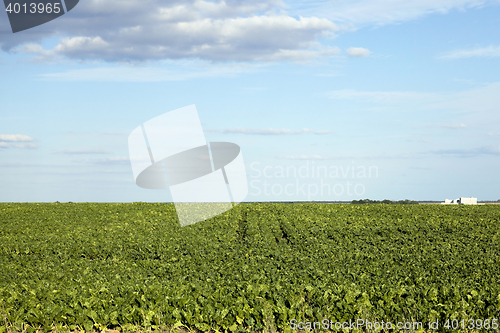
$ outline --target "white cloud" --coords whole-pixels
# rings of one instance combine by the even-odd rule
[[[415,19],[432,14],[444,14],[454,10],[464,10],[472,8],[478,8],[489,5],[498,4],[498,0],[421,0],[417,1],[399,0],[337,0],[335,1],[315,1],[308,12],[312,14],[321,12],[323,17],[327,17],[335,22],[342,22],[348,28],[353,26],[374,25],[381,25],[399,23]]]
[[[427,92],[409,91],[362,91],[350,89],[335,90],[319,94],[320,96],[332,99],[353,101],[357,102],[370,103],[374,105],[378,104],[384,107],[393,106],[400,107],[401,110],[409,110],[418,105],[419,107],[424,106],[429,108],[445,110],[459,110],[463,112],[478,114],[486,112],[495,115],[499,115],[500,95],[500,82],[496,82],[474,89],[450,92],[435,92],[431,93]]]
[[[123,162],[125,161],[130,162],[130,157],[128,156],[115,156],[111,157],[104,159],[104,161],[109,162]]]
[[[441,127],[449,129],[463,129],[467,127],[465,124],[461,123],[459,124],[447,124],[441,125]]]
[[[436,103],[436,107],[460,110],[474,115],[472,122],[468,121],[464,122],[470,125],[474,122],[481,120],[488,124],[493,125],[500,114],[499,112],[500,98],[500,82],[495,82],[479,88],[451,93],[441,93],[442,97],[440,103]],[[485,117],[478,117],[479,114],[483,114]]]
[[[31,143],[26,143],[24,144],[12,144],[11,146],[15,148],[24,149],[35,149],[39,147],[37,144]]]
[[[385,103],[392,103],[408,101],[433,100],[439,99],[439,94],[433,93],[429,93],[405,91],[361,91],[350,89],[344,89],[327,92],[322,94],[325,97],[333,99],[346,100],[359,100],[368,102]]]
[[[333,131],[323,130],[317,131],[305,128],[301,130],[283,129],[277,129],[273,128],[261,129],[239,128],[230,128],[222,130],[208,130],[208,132],[215,132],[227,134],[238,134],[261,135],[288,135],[311,134],[315,134],[319,135],[326,134],[330,134],[334,133]]]
[[[459,129],[464,129],[468,127],[463,123],[436,123],[434,124],[429,124],[425,125],[426,127],[433,128],[439,128],[456,130]]]
[[[17,144],[4,142],[0,142],[0,148],[8,148],[27,149],[35,149],[39,147],[39,146],[33,143],[19,143]]]
[[[500,46],[494,46],[490,45],[490,46],[482,48],[477,48],[457,50],[452,51],[446,54],[438,57],[441,59],[459,59],[477,57],[485,58],[486,57],[500,57]]]
[[[281,1],[221,1],[213,2],[197,0],[180,0],[167,3],[157,0],[111,0],[107,1],[91,0],[79,4],[78,10],[73,13],[72,19],[64,17],[58,18],[58,24],[68,37],[63,39],[52,49],[44,49],[39,43],[30,43],[16,47],[15,52],[34,54],[34,61],[51,61],[57,58],[66,58],[80,60],[103,60],[111,62],[139,62],[149,60],[192,58],[214,61],[306,61],[312,59],[331,56],[340,52],[336,47],[321,47],[318,43],[318,39],[325,36],[332,36],[339,28],[328,19],[315,17],[292,17],[280,10],[285,6]]]
[[[276,157],[279,159],[296,160],[325,160],[329,159],[329,158],[321,156],[322,155],[289,155],[287,156],[280,156]]]
[[[458,147],[472,145],[478,147],[485,144],[484,140],[488,133],[497,133],[500,126],[500,81],[484,86],[466,90],[435,92],[433,93],[413,91],[373,91],[339,90],[321,94],[325,97],[334,99],[339,101],[332,101],[332,105],[339,105],[348,112],[356,113],[360,110],[374,113],[370,117],[378,114],[382,117],[393,115],[389,120],[394,124],[392,128],[396,128],[397,123],[401,124],[400,129],[405,132],[416,130],[415,134],[422,138],[433,137],[434,142],[445,142],[449,145],[454,143]],[[486,154],[486,150],[476,150],[467,152],[471,154]],[[434,130],[429,132],[429,128],[442,129],[438,131]],[[486,142],[491,145],[497,142]],[[375,128],[381,125],[376,123]]]
[[[135,161],[144,162],[144,158],[140,158],[125,156],[113,156],[101,159],[95,159],[90,161],[97,164],[104,164],[121,165],[125,165],[130,164],[131,160]],[[147,161],[149,162],[149,158]]]
[[[353,57],[368,57],[371,53],[368,49],[360,47],[351,47],[346,50],[348,56]]]
[[[164,59],[196,58],[212,61],[303,61],[335,55],[335,49],[322,49],[318,43],[321,37],[331,36],[338,31],[351,31],[363,25],[380,25],[404,22],[435,13],[443,14],[453,10],[463,10],[497,4],[499,0],[421,0],[417,1],[397,0],[320,0],[309,2],[290,0],[286,4],[279,0],[266,1],[262,0],[175,0],[167,2],[159,0],[89,0],[79,2],[78,9],[58,19],[54,26],[57,30],[49,32],[41,31],[36,34],[24,34],[17,36],[3,36],[0,43],[3,50],[13,50],[34,55],[33,61],[51,61],[58,58],[66,58],[85,61],[97,59],[112,62],[137,62]],[[60,36],[62,31],[67,37],[63,39],[53,49],[44,49],[40,43],[44,38]],[[493,56],[497,51],[492,46],[478,53]],[[359,51],[353,52],[355,57],[367,54]],[[466,53],[461,52],[451,56],[463,57]],[[4,28],[6,23],[1,21],[0,28]]]
[[[27,135],[21,134],[0,134],[0,148],[7,148],[30,149],[35,149],[39,147],[37,144],[33,143],[35,140]]]
[[[20,134],[0,134],[0,141],[9,142],[31,142],[35,140],[26,135]]]
[[[42,80],[51,81],[93,81],[116,82],[151,82],[180,81],[197,78],[216,77],[224,77],[233,76],[240,73],[259,70],[259,65],[237,64],[210,64],[206,62],[190,60],[179,60],[175,61],[167,61],[158,67],[136,66],[106,67],[99,67],[84,69],[75,69],[64,72],[43,74],[39,76]]]
[[[453,149],[439,150],[432,152],[440,155],[455,155],[463,157],[471,157],[479,155],[489,155],[500,156],[500,146],[487,146],[483,147],[466,149]]]
[[[326,47],[328,48],[323,48],[307,50],[280,50],[273,54],[255,58],[254,60],[259,61],[285,61],[302,62],[324,57],[327,57],[339,54],[342,51],[337,47]]]
[[[74,149],[72,150],[65,150],[61,151],[62,154],[73,155],[78,155],[97,154],[109,154],[109,152],[103,150],[97,149]]]
[[[76,55],[83,54],[83,58],[91,58],[99,55],[102,50],[109,49],[110,44],[104,41],[101,37],[97,36],[98,37],[80,37],[66,38],[62,39],[60,43],[52,51],[57,54],[64,54],[68,56],[73,57]]]

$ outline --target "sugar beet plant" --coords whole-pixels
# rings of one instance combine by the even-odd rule
[[[219,216],[184,228],[180,227],[173,204],[134,203],[130,204],[26,204],[4,203],[0,205],[0,307],[1,333],[6,327],[29,331],[40,329],[47,331],[59,327],[75,330],[95,330],[137,327],[148,329],[179,326],[206,331],[256,331],[267,327],[289,332],[291,320],[310,322],[326,319],[341,322],[359,318],[397,322],[411,320],[426,322],[433,320],[500,318],[500,206],[280,204],[242,204]]]

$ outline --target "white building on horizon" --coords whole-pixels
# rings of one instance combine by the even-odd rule
[[[449,199],[445,199],[445,202],[441,203],[444,204],[453,204],[472,205],[477,205],[477,198],[471,197],[470,198],[464,197],[459,197],[461,198],[451,200]]]

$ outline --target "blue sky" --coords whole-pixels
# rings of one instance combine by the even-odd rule
[[[195,103],[208,141],[227,141],[239,144],[247,169],[249,188],[248,201],[388,199],[441,200],[471,195],[481,200],[500,200],[500,32],[500,1],[472,0],[405,1],[401,0],[315,1],[174,1],[170,2],[129,0],[83,0],[71,12],[46,24],[12,35],[5,11],[0,16],[0,202],[52,201],[96,202],[171,201],[169,190],[145,190],[135,185],[128,154],[128,135],[137,125],[169,111]],[[329,171],[317,176],[318,168]]]

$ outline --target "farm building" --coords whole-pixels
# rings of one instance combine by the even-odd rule
[[[471,197],[470,198],[464,197],[461,197],[453,200],[447,199],[444,200],[446,201],[441,204],[454,204],[473,205],[477,205],[477,198]]]

